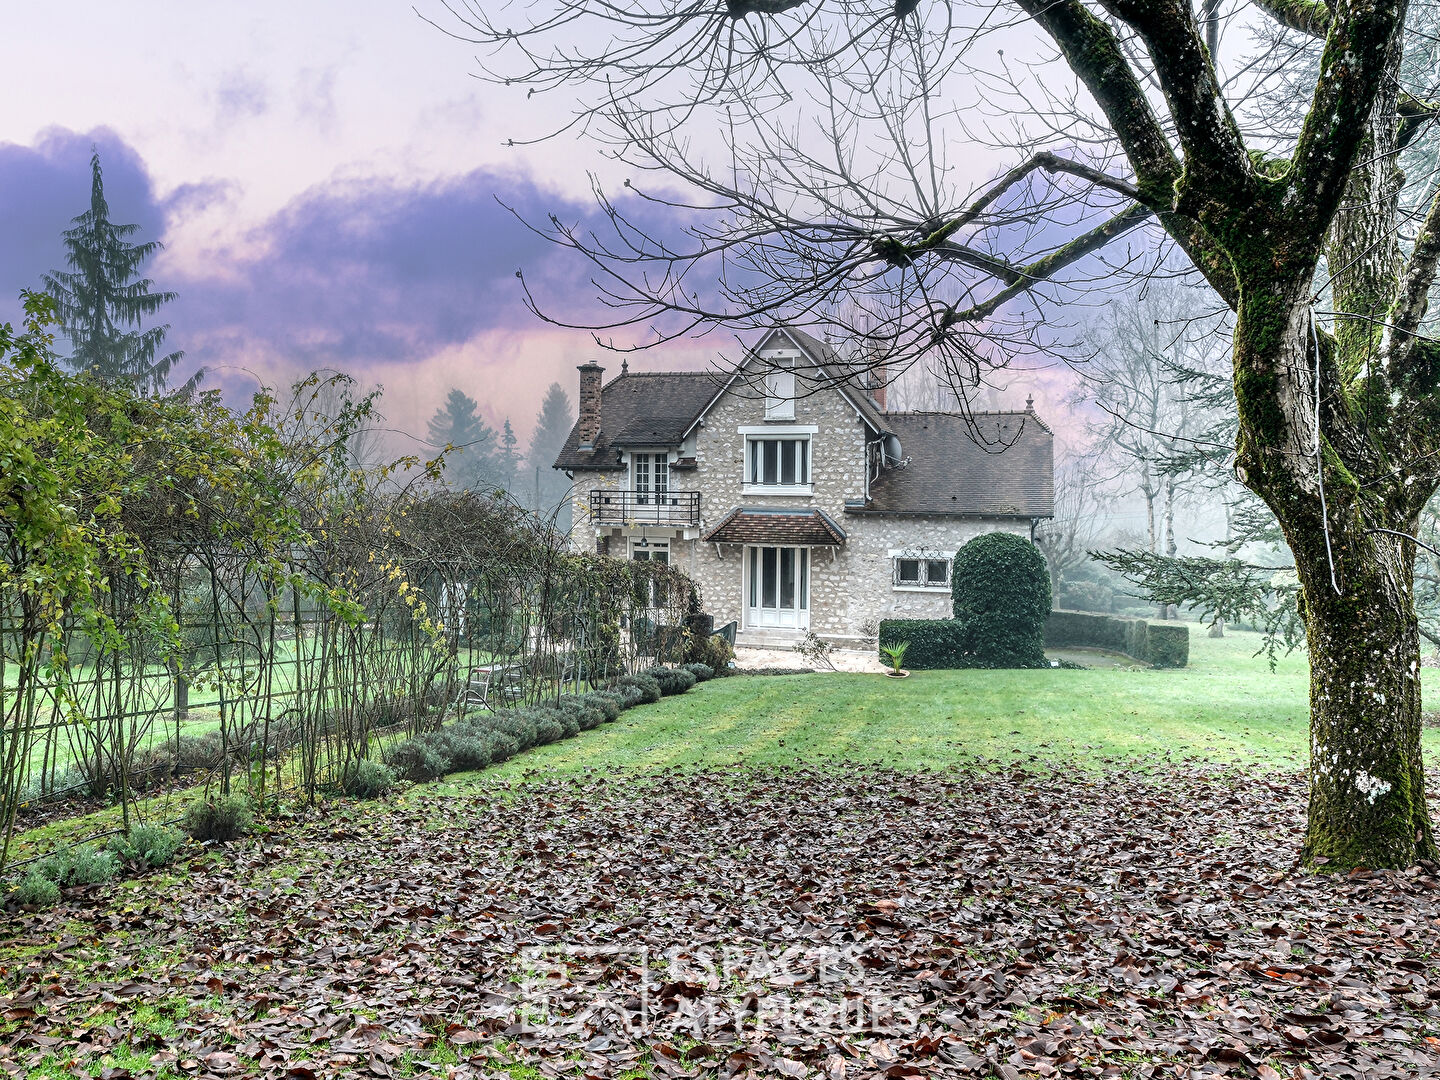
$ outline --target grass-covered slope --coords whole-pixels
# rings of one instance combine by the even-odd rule
[[[883,763],[902,768],[934,768],[986,758],[1005,763],[1034,757],[1103,766],[1108,758],[1163,755],[1289,767],[1304,765],[1307,745],[1307,663],[1303,652],[1282,658],[1273,674],[1258,649],[1259,635],[1238,632],[1217,640],[1192,627],[1191,666],[1178,670],[1127,669],[915,672],[906,680],[850,674],[728,678],[711,682],[684,696],[623,715],[620,721],[580,739],[546,747],[502,766],[497,775],[513,779],[538,770],[702,768],[740,764],[779,764],[836,759]],[[1428,693],[1440,693],[1440,679],[1426,670]]]

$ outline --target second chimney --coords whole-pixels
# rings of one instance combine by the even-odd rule
[[[578,409],[578,436],[581,449],[593,449],[601,426],[601,395],[603,367],[593,361],[579,366],[580,378]]]
[[[885,411],[887,407],[888,377],[888,365],[881,363],[874,366],[871,370],[871,395],[881,411]]]

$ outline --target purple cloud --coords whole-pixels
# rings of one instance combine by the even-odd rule
[[[324,365],[346,369],[363,378],[367,364],[416,361],[490,331],[528,332],[542,327],[523,305],[518,268],[556,313],[595,311],[595,291],[583,261],[538,236],[505,207],[513,207],[526,221],[545,223],[550,213],[585,230],[599,223],[594,205],[565,200],[522,175],[483,169],[419,186],[379,180],[337,182],[310,189],[252,231],[235,250],[200,259],[176,248],[185,235],[166,235],[180,220],[234,194],[228,183],[210,180],[186,184],[160,199],[140,156],[111,131],[89,133],[51,131],[32,147],[0,144],[0,320],[17,317],[16,295],[64,261],[59,232],[88,204],[90,144],[100,149],[113,217],[140,225],[140,236],[171,242],[174,264],[150,267],[158,286],[179,293],[162,315],[172,324],[170,339],[195,365],[243,364],[250,355],[284,356],[296,373]],[[653,227],[673,233],[676,223],[657,216]],[[214,265],[214,273],[174,268]]]
[[[261,252],[226,264],[217,277],[174,284],[184,298],[184,327],[192,332],[235,331],[271,347],[304,353],[306,363],[344,364],[367,358],[399,360],[465,341],[484,330],[534,326],[534,318],[523,308],[516,269],[537,270],[546,286],[574,284],[575,269],[558,265],[565,254],[532,233],[502,205],[501,200],[533,220],[554,209],[570,217],[583,215],[523,177],[480,170],[418,188],[377,181],[328,185],[305,193],[247,238],[247,249]]]

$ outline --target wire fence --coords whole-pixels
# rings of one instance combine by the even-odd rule
[[[405,505],[406,530],[370,528],[324,550],[291,551],[280,565],[216,549],[165,553],[142,580],[120,575],[109,583],[105,624],[67,618],[56,631],[36,630],[13,605],[0,623],[0,812],[7,827],[0,868],[6,867],[15,829],[64,803],[119,809],[117,825],[81,843],[126,831],[136,822],[173,821],[178,801],[243,790],[259,808],[289,801],[308,803],[339,786],[360,761],[380,755],[387,741],[435,730],[473,700],[476,681],[504,686],[486,706],[527,704],[591,686],[652,661],[698,611],[699,597],[688,578],[663,564],[572,553],[562,536],[504,500],[436,493]]]

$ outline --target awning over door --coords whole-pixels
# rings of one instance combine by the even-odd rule
[[[704,540],[717,543],[777,546],[839,546],[845,544],[846,534],[830,517],[820,510],[802,510],[787,508],[766,508],[740,507],[733,510],[712,530],[704,536]]]

